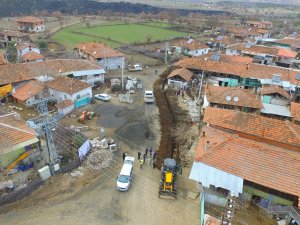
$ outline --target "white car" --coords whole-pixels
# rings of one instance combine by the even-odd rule
[[[154,103],[154,95],[153,91],[149,90],[145,90],[144,95],[144,102],[147,103]]]
[[[120,191],[128,191],[131,184],[133,175],[133,171],[134,157],[126,156],[120,173],[117,179],[117,190]]]
[[[107,102],[110,101],[111,97],[110,95],[106,94],[102,93],[104,94],[98,94],[94,95],[95,99],[96,99]]]

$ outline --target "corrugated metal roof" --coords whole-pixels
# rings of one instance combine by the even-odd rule
[[[291,114],[291,113],[288,107],[284,106],[270,104],[264,103],[262,103],[264,108],[260,110],[262,111],[259,112],[266,114],[270,114],[282,116],[288,117],[292,117]]]

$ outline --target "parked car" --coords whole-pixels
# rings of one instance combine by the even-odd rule
[[[128,65],[128,70],[131,71],[142,71],[142,66],[139,64],[135,64],[133,65]]]
[[[96,99],[107,102],[110,101],[111,97],[110,95],[106,94],[102,93],[104,94],[98,94],[94,95],[95,99]]]

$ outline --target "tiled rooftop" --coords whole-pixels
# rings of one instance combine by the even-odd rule
[[[216,86],[206,85],[205,90],[205,94],[207,98],[210,103],[216,103],[226,105],[238,106],[245,107],[261,109],[263,107],[262,104],[255,94],[251,93],[251,91],[237,87],[238,88],[226,87]]]
[[[299,150],[300,146],[300,125],[297,125],[287,120],[279,120],[266,117],[255,114],[246,113],[238,111],[217,108],[207,107],[205,110],[204,118],[204,122],[208,123],[211,125],[224,128],[240,134],[250,136],[254,138],[264,139],[265,140],[279,145],[283,144],[292,149]]]
[[[76,45],[75,49],[79,49],[84,52],[95,58],[105,58],[120,57],[124,56],[124,54],[117,50],[111,48],[102,43],[95,43],[91,42],[93,43],[84,43]]]
[[[195,161],[200,162],[226,172],[243,178],[243,179],[286,193],[298,196],[300,196],[300,191],[299,187],[300,183],[300,152],[290,151],[283,148],[239,137],[235,135],[210,127],[204,127],[205,137],[201,136],[196,151]]]

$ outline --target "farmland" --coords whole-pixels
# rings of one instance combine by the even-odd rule
[[[71,49],[75,44],[83,42],[89,42],[93,41],[102,42],[112,47],[118,47],[125,44],[142,43],[149,41],[154,41],[171,39],[177,37],[183,37],[189,35],[186,33],[172,30],[168,28],[168,24],[162,24],[160,27],[160,23],[153,23],[149,24],[118,24],[100,25],[87,27],[86,24],[82,25],[76,25],[64,28],[59,31],[52,36],[52,39],[64,45],[67,49]]]

